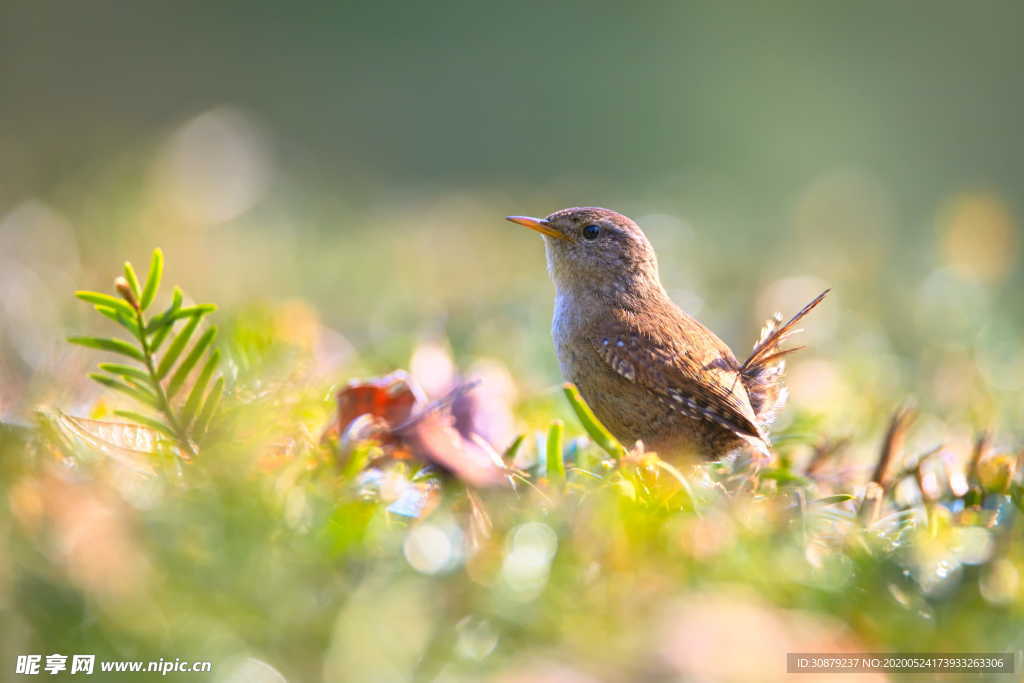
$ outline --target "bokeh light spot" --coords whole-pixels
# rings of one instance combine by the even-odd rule
[[[435,574],[445,570],[453,564],[455,556],[455,547],[448,535],[438,526],[429,523],[419,525],[410,531],[403,545],[403,552],[408,563],[416,570],[425,574]]]
[[[159,183],[161,198],[183,219],[194,225],[206,226],[229,222],[249,210],[263,195],[269,184],[272,173],[268,144],[263,133],[247,116],[233,109],[217,108],[199,115],[186,123],[172,135],[160,164]]]
[[[996,196],[988,194],[965,194],[954,199],[940,218],[943,259],[960,278],[985,283],[993,283],[1001,281],[1011,272],[1017,257],[1017,228],[1007,205]]]

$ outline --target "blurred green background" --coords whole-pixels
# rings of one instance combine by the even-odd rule
[[[1019,220],[1024,167],[1019,3],[648,3],[630,8],[616,3],[309,3],[291,8],[255,3],[44,3],[7,1],[0,10],[0,219],[5,299],[0,351],[0,415],[17,416],[35,401],[30,378],[47,370],[61,345],[51,328],[73,320],[72,286],[98,286],[122,257],[144,262],[151,246],[162,245],[186,289],[222,303],[299,297],[381,367],[403,361],[412,333],[446,331],[459,354],[499,356],[541,387],[558,379],[546,336],[551,294],[537,240],[500,221],[508,213],[542,214],[576,203],[609,206],[639,219],[658,248],[667,289],[743,354],[763,317],[777,308],[790,312],[824,285],[836,295],[811,323],[813,350],[829,362],[851,353],[859,364],[832,366],[795,398],[816,405],[867,388],[872,397],[894,402],[906,394],[980,424],[999,418],[1016,429],[1024,401],[1001,401],[1024,387]]]
[[[66,334],[95,333],[102,323],[70,295],[77,288],[106,290],[126,257],[143,268],[154,245],[166,251],[169,278],[199,300],[221,304],[220,318],[237,340],[262,325],[310,354],[317,394],[352,377],[403,368],[425,341],[448,348],[461,368],[490,359],[508,367],[517,388],[521,424],[546,424],[553,390],[560,380],[548,336],[552,291],[538,238],[501,220],[507,214],[543,215],[569,205],[600,204],[635,217],[655,243],[668,292],[743,355],[772,311],[793,312],[825,286],[834,293],[806,324],[806,350],[790,366],[793,407],[780,422],[809,414],[824,434],[855,437],[852,452],[867,467],[892,408],[910,396],[923,408],[909,451],[945,443],[965,458],[975,430],[992,427],[1010,444],[1024,436],[1024,316],[1020,221],[1024,211],[1024,88],[1021,83],[1023,5],[1012,2],[713,2],[413,3],[95,2],[59,3],[4,0],[0,16],[0,421],[28,423],[39,406],[87,416],[102,393],[84,377],[96,355],[63,342]],[[331,401],[323,398],[312,414],[326,416]],[[326,561],[307,547],[312,565]]]

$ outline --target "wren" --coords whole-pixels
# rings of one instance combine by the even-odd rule
[[[594,412],[616,438],[629,446],[641,440],[646,448],[660,454],[719,458],[738,448],[753,448],[759,458],[771,456],[768,428],[788,396],[783,380],[785,356],[801,347],[783,349],[780,344],[796,331],[795,324],[823,300],[827,289],[784,324],[778,313],[765,326],[749,358],[741,364],[726,344],[708,328],[674,304],[660,282],[655,252],[641,229],[629,217],[598,207],[576,207],[557,211],[542,219],[511,215],[506,219],[543,234],[549,271],[556,290],[552,334],[561,371],[566,380],[575,384]]]

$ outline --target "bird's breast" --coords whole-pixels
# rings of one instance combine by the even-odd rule
[[[556,296],[552,324],[552,337],[562,376],[568,381],[572,382],[585,392],[593,383],[595,377],[608,371],[605,364],[593,346],[588,334],[594,325],[596,316],[592,306],[588,306],[586,301],[581,301],[577,298],[560,293]]]
[[[560,293],[556,295],[552,321],[552,338],[562,374],[568,381],[573,381],[575,367],[577,358],[574,348],[578,345],[573,343],[579,335],[582,328],[582,322],[579,318],[578,307],[573,306],[572,298]]]

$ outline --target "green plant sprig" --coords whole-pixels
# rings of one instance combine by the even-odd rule
[[[121,298],[98,292],[78,291],[76,297],[93,305],[97,312],[117,322],[132,335],[132,342],[117,338],[69,337],[68,342],[125,356],[137,364],[99,363],[100,372],[90,374],[91,378],[104,386],[132,397],[155,413],[151,416],[128,410],[114,410],[115,414],[155,430],[175,442],[187,458],[196,457],[198,444],[206,433],[223,394],[224,378],[216,375],[219,363],[219,352],[213,346],[218,329],[210,326],[193,344],[186,355],[185,350],[204,317],[217,309],[212,303],[183,307],[183,295],[180,287],[174,287],[171,304],[166,310],[147,319],[144,313],[154,301],[162,279],[164,259],[160,248],[154,250],[145,284],[141,284],[130,262],[124,263],[124,275],[115,279],[115,288]],[[174,400],[196,367],[201,367],[185,400]],[[166,340],[170,342],[162,355],[157,355]],[[187,321],[178,331],[174,329],[178,321]]]

